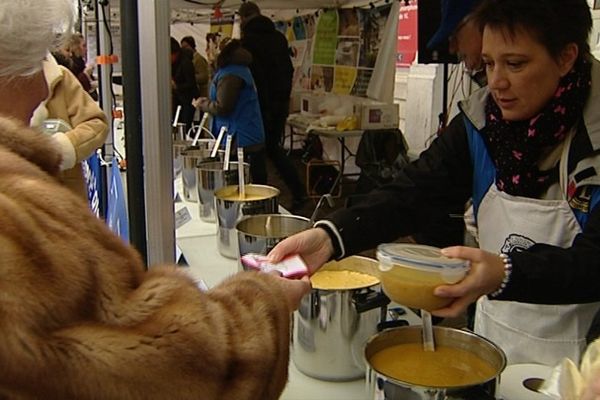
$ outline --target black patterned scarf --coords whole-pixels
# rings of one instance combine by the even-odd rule
[[[512,195],[531,197],[539,197],[558,176],[556,168],[546,171],[540,171],[537,166],[543,150],[556,145],[563,141],[569,131],[579,120],[591,86],[591,63],[585,59],[577,63],[571,71],[561,78],[556,92],[539,114],[527,121],[503,121],[501,111],[490,94],[487,98],[485,107],[486,117],[486,125],[484,135],[488,149],[496,167],[496,185],[498,189]]]

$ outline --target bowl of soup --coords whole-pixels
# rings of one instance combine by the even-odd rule
[[[379,262],[380,276],[383,290],[392,301],[408,307],[431,311],[444,307],[450,303],[453,299],[438,297],[433,294],[434,289],[439,285],[456,283],[463,279],[469,268],[467,261],[458,259],[452,259],[442,255],[439,248],[422,245],[402,243],[380,244],[377,249],[377,258]]]

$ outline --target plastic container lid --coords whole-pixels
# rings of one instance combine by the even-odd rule
[[[394,268],[395,264],[401,264],[398,266],[439,274],[450,280],[455,280],[450,277],[456,276],[460,280],[469,269],[469,263],[465,260],[449,258],[442,255],[439,248],[424,245],[395,243],[382,244],[377,247],[377,258],[380,262],[380,270],[384,271],[388,271]]]

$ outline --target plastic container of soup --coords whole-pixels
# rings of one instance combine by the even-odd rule
[[[469,269],[468,261],[448,258],[442,255],[439,248],[429,246],[412,244],[390,243],[377,246],[377,257],[381,274],[380,278],[384,292],[394,302],[409,307],[431,311],[444,307],[450,303],[452,299],[435,296],[432,291],[439,285],[456,283],[463,279]]]

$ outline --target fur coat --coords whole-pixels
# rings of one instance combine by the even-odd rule
[[[0,117],[0,399],[277,399],[286,383],[289,353],[290,314],[281,290],[271,275],[251,272],[236,274],[208,292],[201,292],[193,280],[175,266],[155,267],[146,272],[137,253],[108,230],[104,223],[93,216],[82,200],[58,182],[60,156],[51,139],[11,120]]]

